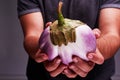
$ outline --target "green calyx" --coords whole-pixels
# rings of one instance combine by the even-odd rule
[[[64,18],[61,11],[63,3],[64,2],[60,1],[58,7],[58,26],[63,26],[65,23]]]
[[[51,42],[55,45],[61,46],[62,44],[67,45],[69,41],[70,42],[75,42],[76,40],[76,33],[75,28],[77,28],[79,26],[85,24],[77,20],[66,19],[66,17],[64,20],[64,18],[61,11],[62,6],[63,2],[60,1],[58,7],[58,20],[54,21],[50,26],[50,34]]]

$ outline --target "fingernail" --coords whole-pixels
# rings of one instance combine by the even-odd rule
[[[97,32],[96,31],[96,36],[99,37],[101,35]]]
[[[61,61],[62,60],[57,60],[56,62],[58,65]]]
[[[79,59],[75,58],[74,57],[73,62],[77,63],[79,61],[77,60]]]
[[[48,59],[48,55],[47,57],[44,53],[43,58],[44,59],[46,59],[44,60]]]
[[[68,73],[68,71],[66,70],[63,71],[66,73]]]
[[[90,59],[94,58],[93,57],[93,55],[89,54],[88,57]]]
[[[74,66],[72,65],[68,68],[73,69],[74,69]]]

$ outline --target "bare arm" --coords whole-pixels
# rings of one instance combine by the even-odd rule
[[[73,59],[74,63],[70,65],[68,70],[67,69],[67,73],[65,70],[64,73],[66,76],[71,78],[72,77],[76,77],[76,75],[75,74],[76,74],[82,77],[83,77],[87,76],[88,72],[90,72],[94,67],[95,62],[97,64],[102,64],[104,61],[105,60],[113,56],[120,46],[120,9],[106,8],[107,9],[102,9],[100,13],[100,17],[99,28],[101,32],[101,34],[99,34],[99,31],[97,30],[92,31],[100,35],[100,37],[97,38],[97,46],[98,48],[96,50],[96,54],[92,53],[90,53],[89,52],[88,57],[92,62],[90,62],[90,65],[89,62],[82,61],[80,58],[76,57]],[[75,73],[74,75],[74,73],[70,73],[69,71],[70,71],[69,69],[73,70]]]
[[[41,34],[43,31],[43,25],[44,27],[43,23],[43,19],[42,16],[40,12],[35,12],[37,13],[31,13],[20,17],[20,20],[22,27],[24,35],[24,47],[26,51],[28,54],[29,55],[37,62],[40,63],[40,62],[44,62],[44,65],[46,69],[50,74],[50,75],[54,77],[60,74],[66,67],[66,66],[61,64],[60,66],[61,60],[58,58],[53,59],[55,60],[48,62],[50,61],[46,61],[48,60],[48,56],[44,53],[43,54],[39,48],[39,39],[41,35]]]
[[[43,30],[43,25],[44,27],[43,23],[43,19],[42,16],[40,12],[35,12],[37,13],[32,13],[24,15],[20,17],[20,21],[21,23],[24,35],[24,47],[27,53],[33,58],[35,57],[35,53],[38,51],[39,47],[38,43],[39,39],[40,36]]]
[[[101,37],[97,40],[98,44],[98,47],[100,51],[104,57],[105,60],[113,56],[116,52],[120,46],[120,9],[110,8],[105,8],[107,9],[102,9],[100,13],[100,14],[99,28],[101,32]]]

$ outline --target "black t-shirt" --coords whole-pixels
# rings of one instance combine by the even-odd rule
[[[77,20],[80,20],[89,25],[92,29],[96,27],[97,27],[98,23],[99,13],[101,9],[106,8],[120,8],[120,0],[63,0],[64,3],[63,6],[62,10],[64,17]],[[114,58],[112,58],[108,60],[107,59],[103,65],[96,65],[94,69],[90,72],[86,78],[82,78],[78,76],[76,78],[72,79],[70,79],[65,76],[61,74],[58,76],[54,78],[50,77],[49,73],[46,71],[42,63],[37,63],[33,60],[30,57],[29,60],[27,68],[27,75],[29,80],[110,80],[110,77],[113,75],[114,71]],[[41,12],[44,20],[44,23],[51,21],[53,21],[57,19],[57,14],[56,12],[59,0],[18,0],[18,15],[19,17],[23,15],[35,12]]]

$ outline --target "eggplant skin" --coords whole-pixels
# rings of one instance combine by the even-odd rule
[[[91,52],[95,52],[96,48],[96,39],[94,33],[93,33],[91,28],[87,25],[85,24],[83,24],[81,25],[76,28],[75,27],[76,37],[76,41],[74,42],[68,42],[68,44],[67,45],[63,44],[60,45],[62,46],[56,45],[54,45],[51,40],[50,35],[50,27],[47,27],[43,32],[41,36],[39,41],[40,49],[42,49],[46,54],[47,52],[50,61],[54,59],[55,57],[60,56],[61,59],[63,63],[64,64],[68,65],[71,61],[72,63],[72,56],[75,55],[83,59],[84,60],[88,61],[90,60],[86,57],[87,53]]]

